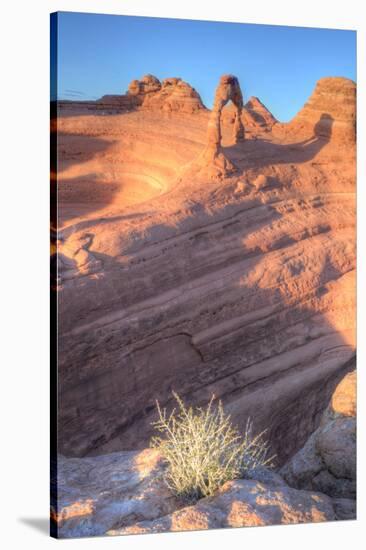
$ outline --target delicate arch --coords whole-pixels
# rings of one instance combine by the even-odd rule
[[[235,109],[234,134],[234,139],[235,143],[244,140],[245,134],[241,118],[243,106],[243,98],[238,79],[232,75],[225,75],[221,77],[220,82],[216,90],[214,103],[208,126],[208,144],[215,148],[217,154],[221,146],[221,140],[222,136],[221,127],[221,116],[224,106],[231,100]]]
[[[210,117],[208,124],[207,145],[200,158],[199,163],[201,172],[210,177],[224,177],[230,173],[235,172],[236,168],[232,162],[226,157],[222,149],[221,144],[222,133],[221,132],[221,116],[224,106],[231,100],[235,109],[235,117],[233,130],[235,143],[243,141],[245,137],[244,127],[241,119],[243,106],[243,98],[238,79],[232,75],[225,75],[221,77],[220,82],[216,90],[213,108]]]

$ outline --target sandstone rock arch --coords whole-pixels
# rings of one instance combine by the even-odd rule
[[[220,82],[216,90],[213,108],[209,122],[208,129],[208,144],[211,144],[216,148],[218,153],[221,143],[221,114],[225,105],[231,101],[233,103],[235,110],[234,135],[235,144],[236,142],[244,140],[244,128],[241,119],[243,104],[243,98],[238,78],[232,75],[224,75],[220,78]]]
[[[234,166],[225,156],[222,150],[221,141],[222,137],[221,126],[221,119],[222,111],[226,104],[231,101],[234,107],[235,112],[234,129],[233,127],[234,137],[234,142],[237,143],[245,140],[245,133],[243,124],[241,118],[244,105],[243,98],[239,82],[237,77],[230,74],[226,74],[221,77],[215,95],[214,103],[208,125],[207,141],[207,145],[203,155],[203,162],[214,169],[217,174],[223,175],[234,170]]]

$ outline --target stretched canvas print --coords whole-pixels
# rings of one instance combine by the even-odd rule
[[[52,327],[51,396],[51,534],[57,538],[118,535],[345,520],[356,518],[355,273],[356,31],[61,12],[51,15],[51,267]]]

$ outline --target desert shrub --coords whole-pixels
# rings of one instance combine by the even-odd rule
[[[203,497],[210,496],[225,482],[237,478],[244,477],[249,470],[263,466],[272,467],[274,456],[268,457],[269,445],[263,438],[265,431],[253,436],[253,423],[248,419],[244,434],[240,435],[231,422],[230,416],[225,414],[221,401],[214,407],[214,395],[205,410],[201,408],[187,408],[177,393],[173,392],[178,405],[178,410],[174,409],[168,417],[165,409],[161,409],[158,401],[156,402],[159,419],[152,424],[161,435],[153,437],[151,441],[151,446],[159,451],[167,463],[167,469],[165,475],[165,481],[175,495],[193,501]]]

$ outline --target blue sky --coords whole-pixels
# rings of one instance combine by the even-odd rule
[[[356,80],[356,32],[352,31],[216,22],[60,12],[58,18],[58,98],[69,99],[96,99],[105,94],[124,94],[131,80],[150,72],[161,79],[173,76],[181,77],[197,89],[207,107],[211,107],[215,89],[221,74],[232,73],[238,76],[246,101],[251,95],[257,96],[281,122],[290,120],[300,109],[311,93],[317,80],[326,76],[343,76]]]

